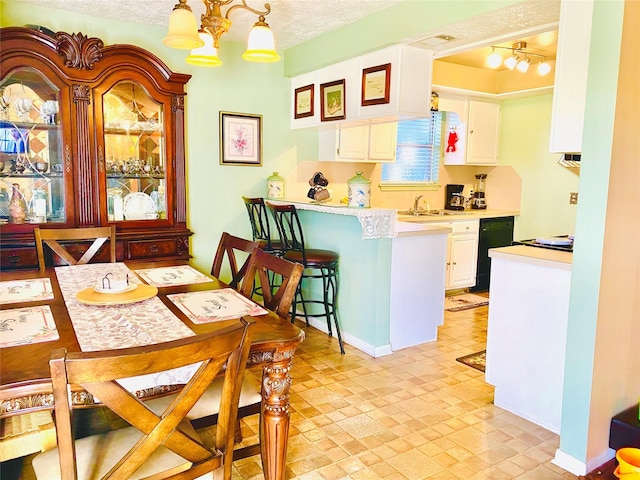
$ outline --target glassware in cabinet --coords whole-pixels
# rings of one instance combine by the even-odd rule
[[[62,131],[59,108],[60,100],[60,90],[41,74],[36,68],[22,67],[12,71],[0,80],[0,223],[11,223],[6,199],[16,184],[26,205],[24,223],[66,223],[65,206],[65,191],[62,146]]]
[[[163,104],[154,100],[142,85],[130,80],[121,80],[103,94],[103,114],[107,204],[107,216],[109,221],[136,220],[154,220],[160,218],[165,218],[167,209],[165,191],[166,152],[164,130]]]

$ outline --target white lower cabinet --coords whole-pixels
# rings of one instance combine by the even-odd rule
[[[335,130],[320,130],[319,135],[319,161],[375,162],[393,162],[396,156],[397,130],[397,124],[394,122],[338,128]]]
[[[479,220],[467,220],[453,221],[436,224],[451,228],[452,232],[448,238],[446,265],[445,289],[447,290],[471,287],[475,285],[476,279],[479,226]]]

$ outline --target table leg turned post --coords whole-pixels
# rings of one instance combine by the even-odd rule
[[[286,455],[290,416],[289,407],[289,394],[291,383],[290,371],[291,365],[291,356],[285,355],[284,357],[265,366],[263,370],[262,389],[262,411],[260,429],[261,456],[265,480],[285,480],[285,473]]]

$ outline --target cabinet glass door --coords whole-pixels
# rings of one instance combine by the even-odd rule
[[[40,74],[36,69],[26,67],[13,71],[0,81],[0,224],[25,224],[64,223],[66,219],[65,208],[64,167],[62,151],[62,131],[60,113],[60,90]]]
[[[165,219],[167,209],[165,183],[166,158],[163,116],[163,105],[155,101],[141,85],[128,79],[117,83],[102,96],[102,103],[106,168],[107,213],[108,221],[124,221]]]

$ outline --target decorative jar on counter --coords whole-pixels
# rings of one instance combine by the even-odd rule
[[[370,208],[371,196],[371,181],[362,176],[362,172],[358,171],[355,176],[348,180],[348,206],[351,207]]]
[[[283,177],[279,176],[278,172],[272,172],[274,174],[267,178],[267,199],[279,199],[284,198],[285,192],[285,181]]]

